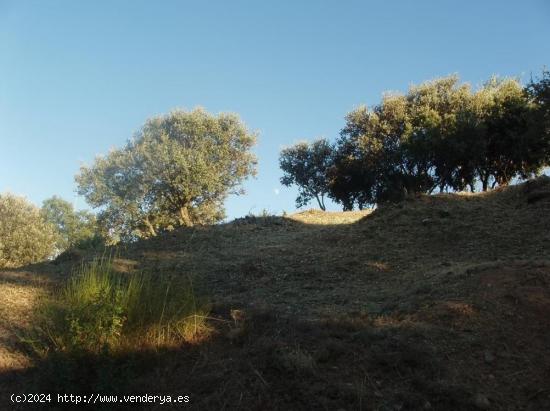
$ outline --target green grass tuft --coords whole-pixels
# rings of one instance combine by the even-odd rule
[[[102,258],[83,265],[69,278],[64,286],[43,301],[39,309],[35,338],[27,339],[38,352],[45,353],[51,350],[72,352],[81,351],[96,353],[128,349],[170,346],[198,341],[208,334],[206,319],[208,312],[207,305],[196,300],[191,280],[181,276],[174,278],[165,275],[139,272],[134,274],[120,273],[114,270],[110,259]]]

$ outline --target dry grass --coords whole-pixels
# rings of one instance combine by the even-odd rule
[[[373,212],[329,213],[310,211],[296,214],[286,218],[252,219],[245,223],[181,230],[151,241],[140,243],[129,249],[125,257],[143,269],[159,267],[168,272],[195,272],[214,301],[238,305],[246,301],[249,306],[270,307],[280,312],[314,318],[324,315],[345,314],[355,311],[377,313],[406,304],[411,290],[424,287],[449,272],[458,275],[469,267],[488,262],[545,259],[550,225],[548,200],[528,204],[524,185],[485,194],[424,196],[395,205],[383,205]],[[449,292],[444,287],[439,293]]]
[[[0,271],[0,372],[8,370],[27,368],[29,364],[29,359],[17,350],[16,346],[18,341],[17,335],[22,330],[29,325],[30,320],[37,301],[43,296],[46,285],[46,281],[42,278],[24,271]]]
[[[550,409],[550,394],[545,383],[550,377],[550,333],[545,322],[550,314],[550,256],[548,252],[550,212],[550,182],[544,178],[529,183],[481,194],[451,194],[424,196],[362,212],[344,213],[303,212],[285,218],[261,217],[242,219],[226,225],[179,230],[120,250],[122,258],[115,262],[123,273],[160,271],[175,276],[192,272],[196,286],[214,302],[212,326],[218,330],[209,340],[182,350],[140,357],[142,362],[152,361],[157,365],[151,369],[134,369],[130,387],[137,392],[153,384],[157,389],[192,392],[195,409],[433,409],[462,410],[480,407],[479,397],[488,398],[492,409]],[[35,270],[61,274],[71,271],[71,259],[54,265],[43,265]],[[92,378],[85,381],[91,386],[99,382]]]
[[[323,211],[315,209],[311,209],[306,211],[296,213],[289,216],[289,219],[305,224],[320,225],[332,225],[351,224],[356,222],[372,213],[373,210],[354,211],[344,212],[337,212]]]

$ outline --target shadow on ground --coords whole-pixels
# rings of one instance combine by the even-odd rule
[[[391,410],[550,409],[550,357],[547,350],[550,345],[550,266],[548,251],[550,223],[550,179],[543,179],[485,194],[423,196],[368,212],[351,214],[306,212],[289,217],[248,217],[224,225],[183,229],[117,249],[116,269],[127,274],[140,270],[193,278],[198,293],[209,296],[213,304],[212,325],[217,331],[209,341],[172,350],[131,352],[118,356],[106,354],[98,358],[52,355],[25,370],[6,372],[0,375],[2,391],[77,392],[190,395],[192,409]],[[73,253],[54,262],[25,268],[56,280],[93,255]],[[241,309],[244,319],[235,321],[229,313]],[[149,404],[142,409],[156,409]]]
[[[217,327],[217,335],[201,345],[184,346],[178,349],[127,353],[119,356],[106,354],[97,357],[55,354],[37,362],[34,368],[0,375],[0,383],[16,392],[32,392],[67,393],[86,395],[91,393],[116,394],[137,394],[190,395],[191,401],[186,408],[208,410],[235,409],[251,410],[370,409],[432,409],[463,410],[472,408],[475,401],[467,386],[453,380],[448,365],[426,338],[445,331],[437,329],[426,330],[412,322],[383,321],[366,318],[349,318],[294,322],[267,312],[249,312],[236,322],[229,318],[217,318],[226,321]],[[101,407],[96,404],[92,409],[119,409],[109,403]],[[181,405],[165,405],[161,409],[180,409]],[[50,409],[65,409],[60,405],[52,403]],[[150,404],[145,404],[139,409],[156,409]],[[458,338],[451,334],[444,338]]]

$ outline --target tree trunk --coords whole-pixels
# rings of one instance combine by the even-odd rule
[[[353,203],[348,201],[342,201],[343,211],[353,211]]]
[[[497,182],[499,187],[504,187],[509,185],[510,179],[505,175],[499,177],[497,181],[495,178],[495,182]]]
[[[193,226],[193,223],[189,215],[189,211],[188,211],[187,207],[181,207],[179,211],[180,213],[180,221],[181,225],[191,227],[189,226]]]
[[[488,176],[486,177],[484,177],[481,179],[482,183],[482,191],[485,192],[488,190]]]
[[[315,194],[315,197],[321,210],[324,211],[326,210],[324,203],[321,199],[318,194]]]
[[[321,209],[324,211],[326,211],[326,207],[324,201],[324,196],[322,193],[320,197],[321,203]]]
[[[149,234],[153,237],[155,237],[157,235],[153,225],[152,226],[151,222],[150,222],[148,217],[147,216],[144,220],[144,223],[147,227],[149,231]]]

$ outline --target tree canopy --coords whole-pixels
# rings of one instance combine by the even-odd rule
[[[69,202],[57,196],[54,196],[43,201],[41,212],[45,220],[54,226],[59,234],[58,238],[57,247],[59,251],[63,251],[69,248],[76,247],[85,247],[91,244],[100,242],[97,230],[96,216],[90,212],[85,210],[75,211],[73,205]]]
[[[288,177],[289,171],[288,161],[281,163],[287,185],[296,184],[302,193],[315,192],[316,181],[322,181],[329,197],[342,204],[345,210],[372,205],[385,201],[395,201],[415,193],[431,193],[435,191],[488,189],[509,184],[515,179],[524,179],[537,175],[549,162],[550,150],[548,102],[550,78],[549,72],[543,72],[543,77],[524,88],[516,79],[492,78],[476,90],[452,76],[432,80],[410,88],[406,94],[389,93],[384,95],[380,103],[371,107],[361,106],[346,115],[346,123],[335,146],[323,154],[328,161],[317,165],[306,155],[308,146],[304,143],[284,150],[280,159],[286,159],[290,153],[295,153],[292,164],[293,175],[315,175],[316,179],[307,178],[300,181]]]
[[[0,195],[0,267],[16,267],[39,262],[55,255],[58,236],[54,226],[46,221],[41,214],[40,209],[22,197],[6,193]]]
[[[217,222],[224,218],[223,203],[228,194],[237,194],[243,191],[238,187],[248,177],[255,174],[256,159],[251,150],[256,140],[256,134],[248,130],[236,114],[211,115],[201,108],[189,112],[177,110],[165,115],[149,119],[133,139],[120,149],[112,150],[108,155],[97,158],[92,166],[83,166],[76,178],[79,194],[84,195],[89,204],[100,209],[98,219],[106,235],[115,241],[155,236],[160,231],[169,230],[175,227]]]
[[[316,199],[319,206],[324,211],[326,207],[324,201],[325,196],[329,190],[327,176],[328,169],[332,163],[332,148],[326,139],[320,139],[311,143],[303,142],[282,150],[279,159],[280,167],[284,174],[280,181],[285,186],[297,185],[299,189],[299,194],[296,200],[296,206],[299,208],[309,203],[312,199]]]

